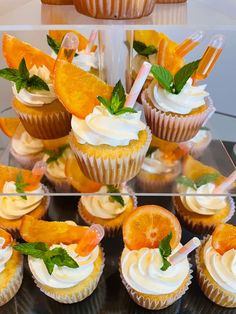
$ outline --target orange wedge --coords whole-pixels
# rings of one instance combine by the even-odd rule
[[[10,245],[13,241],[12,236],[7,232],[3,229],[0,228],[0,238],[4,238],[5,241],[2,247],[3,249]]]
[[[4,117],[0,117],[0,127],[4,134],[9,137],[13,137],[16,131],[18,126],[19,126],[20,120],[19,118]]]
[[[130,250],[138,250],[145,247],[150,248],[158,248],[161,240],[165,237],[172,231],[172,238],[170,243],[173,250],[179,244],[181,237],[181,233],[182,233],[180,224],[176,217],[172,213],[165,209],[159,206],[155,205],[145,205],[138,208],[130,214],[123,224],[123,236],[125,244]]]
[[[28,69],[31,69],[35,64],[37,67],[45,65],[52,73],[54,66],[55,60],[48,55],[42,51],[38,49],[33,47],[29,44],[20,40],[15,37],[5,33],[3,36],[3,54],[7,64],[11,68],[18,68],[19,65],[22,59],[25,58]]]
[[[153,135],[152,134],[152,139],[151,146],[156,147],[158,147],[161,151],[166,152],[166,153],[171,152],[178,148],[178,144],[177,143],[165,141],[156,137]]]
[[[56,65],[54,81],[54,87],[57,95],[59,99],[63,104],[68,111],[74,115],[80,118],[85,118],[88,114],[92,112],[95,106],[99,105],[99,101],[97,100],[97,96],[102,96],[106,98],[110,98],[113,88],[94,75],[84,71],[72,64],[65,61],[58,61]]]
[[[68,136],[66,136],[64,137],[52,140],[43,140],[43,144],[45,148],[45,149],[52,150],[56,149],[60,146],[67,144],[68,144]]]
[[[53,38],[53,39],[59,43],[61,43],[64,37],[68,32],[72,32],[77,35],[77,36],[79,40],[79,44],[78,49],[79,51],[84,50],[87,46],[89,42],[87,38],[82,35],[82,34],[75,30],[49,30],[49,36]],[[94,46],[92,50],[92,51],[96,51],[97,46]]]
[[[222,255],[226,252],[232,249],[236,249],[236,226],[235,226],[228,224],[219,224],[215,229],[212,235],[212,245],[216,251],[220,253]]]
[[[87,231],[87,228],[79,226],[70,225],[64,222],[55,222],[57,221],[49,222],[35,219],[34,217],[27,215],[23,217],[20,229],[20,233],[22,238],[27,242],[33,243],[34,242],[43,242],[49,245],[62,243],[67,244],[71,244],[78,243]]]
[[[100,189],[102,185],[99,183],[92,181],[85,176],[81,170],[79,166],[75,157],[71,155],[71,157],[67,159],[65,170],[66,175],[68,180],[73,187],[78,191],[82,193],[91,193],[96,192]]]

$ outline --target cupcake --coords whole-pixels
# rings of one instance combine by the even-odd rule
[[[213,168],[206,166],[190,157],[188,157],[184,166],[184,176],[177,178],[177,191],[181,196],[174,196],[173,199],[174,208],[177,216],[187,229],[195,233],[209,233],[214,230],[217,225],[229,221],[233,215],[235,210],[234,200],[228,195],[223,196],[218,194],[213,195],[215,188],[221,183],[224,178],[218,171]]]
[[[181,232],[181,228],[179,223],[175,216],[165,209],[155,205],[147,205],[137,208],[126,220],[123,226],[123,235],[125,246],[121,256],[120,269],[121,278],[124,285],[133,301],[139,305],[147,309],[157,310],[165,308],[171,305],[176,301],[181,298],[188,288],[191,281],[191,267],[186,256],[177,263],[170,263],[171,257],[183,246],[180,244]]]
[[[197,158],[201,157],[204,152],[207,148],[211,142],[212,138],[212,135],[209,129],[205,127],[202,127],[198,132],[192,139],[187,142],[191,144],[191,155],[195,158]]]
[[[229,308],[236,308],[236,280],[235,263],[234,263],[236,256],[236,227],[232,225],[222,224],[217,226],[212,236],[208,236],[202,241],[202,245],[197,251],[196,255],[197,275],[198,282],[204,294],[213,302],[221,306]]]
[[[70,122],[71,116],[65,109],[62,104],[58,101],[57,96],[55,95],[52,83],[52,75],[54,63],[53,59],[36,49],[25,43],[19,41],[15,38],[6,34],[3,39],[3,47],[4,55],[8,64],[11,68],[0,70],[0,76],[14,83],[12,88],[14,96],[13,108],[19,117],[26,131],[33,137],[41,139],[52,139],[62,137],[69,134],[70,128]],[[12,61],[8,54],[17,55],[17,60]],[[19,59],[21,55],[23,59]],[[14,71],[14,75],[10,74]]]
[[[151,14],[154,8],[156,0],[141,0],[137,2],[136,0],[105,0],[99,1],[101,0],[95,0],[93,3],[89,0],[74,0],[74,4],[79,13],[96,18],[101,19],[131,19],[140,18]]]
[[[20,288],[22,283],[23,275],[23,260],[22,255],[18,252],[14,251],[12,247],[13,243],[14,243],[11,235],[4,230],[0,228],[0,306],[2,306],[11,300],[16,294]]]
[[[25,239],[30,240],[30,243],[26,243],[15,246],[15,249],[27,255],[29,267],[36,284],[41,291],[48,296],[58,302],[70,304],[80,302],[89,296],[96,289],[104,267],[104,256],[102,248],[97,244],[92,243],[95,239],[92,237],[98,237],[97,233],[90,229],[78,226],[73,222],[47,222],[35,220],[30,221],[33,225],[29,226],[26,218],[21,227],[21,236]],[[34,231],[30,232],[34,227],[42,234],[37,235]],[[62,234],[61,230],[68,231]],[[49,237],[53,233],[53,239]],[[48,231],[45,234],[45,227]],[[86,248],[82,247],[86,243]]]
[[[7,166],[0,165],[0,170],[1,174],[0,183],[1,196],[0,197],[0,227],[11,233],[17,238],[19,235],[19,230],[23,217],[27,214],[39,219],[46,216],[49,205],[49,197],[44,194],[49,192],[46,187],[41,184],[38,179],[31,171]],[[25,193],[27,195],[17,195]]]
[[[78,207],[79,214],[82,218],[88,225],[97,224],[102,225],[105,230],[106,236],[114,236],[120,231],[124,221],[131,212],[136,209],[137,205],[137,200],[131,189],[125,186],[118,188],[111,186],[102,186],[98,192],[93,195],[87,195],[81,196]],[[121,195],[110,195],[107,193],[121,193]]]

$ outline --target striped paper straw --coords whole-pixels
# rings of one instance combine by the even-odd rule
[[[166,39],[162,39],[159,44],[157,56],[157,64],[163,66],[164,68],[165,64],[166,56],[166,52],[168,45],[168,43]]]
[[[214,189],[213,193],[216,194],[220,194],[225,192],[229,189],[236,179],[236,170],[234,170],[230,175],[229,177],[224,180],[221,184]]]
[[[173,265],[177,264],[184,260],[190,253],[198,247],[200,246],[201,242],[197,237],[194,237],[193,239],[188,242],[174,254],[169,258],[169,262]]]
[[[85,50],[85,52],[89,54],[91,51],[93,47],[97,37],[97,31],[92,31],[90,35],[89,42]]]

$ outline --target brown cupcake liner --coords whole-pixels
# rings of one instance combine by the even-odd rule
[[[189,140],[195,136],[198,132],[201,127],[207,122],[210,116],[214,113],[215,109],[213,105],[209,100],[208,108],[204,112],[197,114],[192,115],[182,116],[167,114],[151,106],[148,101],[148,90],[146,89],[142,94],[142,103],[144,107],[145,116],[147,124],[151,129],[152,133],[157,137],[164,140],[172,142],[184,142]]]
[[[105,225],[102,225],[105,231],[105,236],[110,238],[115,237],[121,234],[122,225],[119,225],[111,227],[104,224]],[[84,212],[81,205],[81,200],[79,200],[78,205],[78,214],[87,225],[91,226],[94,222],[88,219],[84,213]],[[129,187],[127,187],[127,190],[129,194],[132,198],[133,202],[133,208],[136,209],[138,204],[137,199],[137,198],[135,195],[133,190]]]
[[[42,0],[40,1],[44,4],[57,5],[68,5],[73,4],[73,0]]]
[[[202,222],[196,222],[190,218],[192,217],[190,216],[183,216],[180,211],[176,199],[175,195],[172,199],[176,216],[185,227],[190,231],[197,234],[201,234],[212,233],[216,227],[218,225],[216,224],[205,224]],[[230,207],[230,211],[227,217],[225,218],[221,221],[218,223],[225,223],[231,219],[234,214],[235,210],[235,206],[234,201],[232,197],[228,197],[227,201],[229,202]]]
[[[21,167],[25,169],[32,170],[36,162],[41,160],[43,156],[43,153],[33,154],[25,155],[21,155],[16,152],[11,146],[10,148],[10,153],[14,158],[21,166]]]
[[[16,267],[15,273],[7,285],[4,289],[0,290],[0,306],[2,306],[10,301],[16,294],[20,288],[22,283],[23,277],[23,256],[21,256],[21,260],[19,264]]]
[[[77,303],[82,301],[91,295],[97,287],[103,271],[105,264],[105,257],[103,249],[101,248],[102,249],[103,261],[101,268],[97,275],[96,280],[92,281],[91,280],[90,286],[86,287],[86,289],[85,289],[79,293],[75,293],[70,295],[68,294],[63,296],[53,292],[49,291],[47,286],[42,284],[39,282],[33,277],[33,279],[36,285],[41,291],[42,292],[49,297],[60,303],[69,304]]]
[[[70,134],[69,141],[78,163],[85,176],[92,180],[96,182],[102,183],[106,185],[111,184],[118,185],[122,183],[130,180],[135,177],[140,170],[152,138],[151,133],[149,128],[146,129],[148,136],[146,142],[139,151],[133,153],[126,157],[114,159],[112,158],[106,158],[106,159],[94,157],[80,151],[75,147],[71,138],[74,135]]]
[[[200,251],[202,247],[203,246],[204,246],[211,236],[209,235],[203,238],[201,246],[197,248],[195,258],[197,270],[197,278],[199,285],[205,296],[213,302],[223,307],[232,308],[236,308],[236,294],[232,295],[228,295],[223,289],[220,289],[219,285],[214,284],[214,280],[208,272],[210,278],[213,280],[209,280],[202,270],[202,266],[200,260]]]
[[[74,0],[74,4],[77,10],[81,13],[88,16],[100,19],[131,19],[140,18],[144,16],[147,16],[151,14],[155,6],[156,0],[138,0],[140,1],[134,0]]]

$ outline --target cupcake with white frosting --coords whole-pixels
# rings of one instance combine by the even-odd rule
[[[14,251],[12,247],[13,243],[14,243],[11,235],[2,229],[0,229],[0,306],[2,306],[11,300],[16,294],[20,288],[22,283],[23,275],[23,260],[22,255],[18,252]]]
[[[212,138],[212,135],[209,129],[205,127],[202,127],[198,132],[192,139],[187,142],[191,144],[191,150],[190,154],[195,158],[197,158],[201,157],[201,156],[207,148],[211,142]]]
[[[137,200],[132,190],[126,186],[117,187],[113,186],[102,186],[94,195],[82,196],[79,202],[78,208],[79,214],[85,222],[89,225],[95,224],[99,224],[103,226],[105,230],[106,236],[115,236],[120,231],[124,221],[131,212],[136,209],[137,205]],[[121,195],[111,195],[108,193],[119,194]]]

